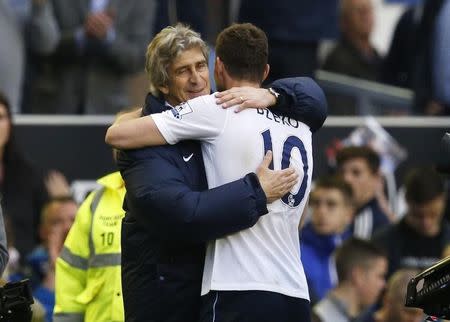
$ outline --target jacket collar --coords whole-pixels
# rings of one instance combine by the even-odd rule
[[[97,180],[98,183],[108,188],[115,190],[119,190],[123,188],[124,188],[124,182],[119,171],[118,171],[107,175]]]

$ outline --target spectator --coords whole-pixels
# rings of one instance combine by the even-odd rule
[[[53,309],[55,302],[55,263],[57,258],[63,247],[64,241],[74,221],[78,206],[71,197],[51,199],[43,208],[39,233],[40,233],[41,243],[27,258],[27,263],[31,268],[33,287],[33,295],[44,307],[46,311],[46,322],[52,322]]]
[[[378,77],[378,73],[381,63],[381,58],[371,43],[370,40],[374,25],[374,12],[372,0],[341,0],[340,9],[340,18],[341,38],[335,48],[333,49],[324,62],[323,69],[329,71],[348,75],[354,77],[366,79],[375,81]]]
[[[448,51],[445,51],[445,46],[449,46],[444,37],[447,30],[444,23],[448,23],[448,18],[445,14],[449,10],[447,5],[443,6],[445,0],[430,0],[428,1],[421,1],[416,5],[408,9],[400,18],[395,29],[390,48],[383,64],[382,73],[382,81],[393,85],[412,89],[415,94],[413,113],[418,114],[435,115],[449,113],[435,95],[438,88],[449,85],[448,80],[447,65],[437,65],[443,63],[448,56]],[[443,80],[442,84],[433,82]],[[438,74],[434,74],[436,70],[440,70]],[[438,93],[443,92],[438,89]]]
[[[23,258],[36,247],[39,241],[38,235],[38,231],[40,212],[45,202],[48,198],[48,194],[44,184],[44,179],[42,173],[34,168],[22,155],[18,148],[15,140],[13,126],[11,120],[11,115],[9,103],[1,93],[0,96],[0,187],[2,195],[2,205],[4,212],[5,224],[9,231],[11,238],[8,242],[10,248],[12,244]]]
[[[57,47],[51,54],[45,57],[40,57],[31,91],[34,112],[45,113],[60,113],[69,114],[82,113],[113,114],[129,104],[125,86],[127,76],[141,69],[144,62],[145,49],[151,35],[151,27],[155,11],[154,0],[141,1],[137,0],[104,1],[98,0],[86,1],[82,0],[72,1],[52,0],[54,13],[62,35]]]
[[[307,278],[310,292],[310,298],[312,303],[321,300],[332,287],[336,286],[337,280],[333,254],[335,250],[341,243],[352,235],[349,226],[351,222],[353,213],[353,195],[351,186],[339,177],[325,177],[318,180],[311,194],[309,203],[312,210],[311,222],[306,225],[301,232],[301,258]]]
[[[387,261],[384,253],[368,241],[353,239],[349,239],[336,251],[336,265],[338,278],[339,282],[336,288],[330,291],[326,297],[313,307],[313,322],[343,322],[358,321],[364,317],[375,303],[384,287],[385,283],[385,276],[387,269]]]
[[[450,225],[443,219],[445,202],[445,192],[443,180],[437,172],[430,168],[423,167],[414,169],[410,171],[406,179],[405,186],[406,192],[405,196],[408,208],[407,212],[402,220],[398,223],[388,227],[374,236],[374,242],[387,251],[389,262],[389,275],[401,268],[413,268],[422,270],[430,266],[440,259],[446,246],[450,243]]]
[[[378,155],[370,147],[346,147],[338,151],[336,158],[338,169],[344,179],[352,186],[356,211],[353,223],[353,232],[355,237],[365,239],[369,239],[377,229],[388,224],[389,220],[387,215],[383,210],[377,197],[381,186],[380,159]]]
[[[410,280],[417,275],[418,271],[403,269],[394,273],[388,281],[386,291],[383,296],[382,306],[374,315],[374,322],[420,322],[424,321],[424,315],[421,309],[405,307],[405,303],[407,288],[407,286]]]
[[[54,322],[67,321],[80,321],[91,322],[124,321],[124,315],[121,284],[121,223],[124,213],[122,206],[125,193],[125,186],[119,172],[115,172],[98,180],[101,187],[90,194],[80,207],[74,224],[64,244],[64,248],[56,263],[56,301]]]
[[[70,195],[70,190],[64,175],[52,169],[45,177],[43,173],[35,168],[21,153],[15,140],[13,126],[11,122],[11,114],[7,98],[0,93],[0,189],[2,196],[1,204],[3,208],[4,223],[7,236],[10,259],[8,265],[8,274],[14,274],[20,270],[20,264],[39,242],[38,229],[42,207],[49,197],[66,197]]]
[[[3,45],[0,48],[0,91],[6,94],[11,106],[12,112],[18,112],[20,109],[22,88],[24,79],[26,50],[27,48],[36,53],[45,54],[53,50],[57,43],[59,38],[59,33],[52,15],[51,5],[49,0],[12,0],[8,1],[0,1],[0,41]]]
[[[337,34],[337,0],[320,0],[316,1],[304,0],[246,0],[241,2],[239,17],[239,22],[251,22],[264,30],[267,34],[269,42],[269,54],[270,74],[267,83],[276,79],[294,76],[313,76],[318,64],[317,55],[319,41],[325,38],[335,38]]]

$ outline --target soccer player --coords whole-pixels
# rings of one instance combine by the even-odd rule
[[[351,146],[341,149],[337,154],[336,159],[339,173],[343,176],[344,180],[352,186],[356,210],[353,222],[353,235],[358,238],[365,239],[370,239],[377,230],[389,224],[389,216],[383,208],[378,195],[379,187],[382,179],[380,169],[380,158],[377,153],[367,146]]]
[[[312,157],[312,133],[322,125],[326,116],[326,102],[322,90],[310,78],[303,78],[298,86],[302,87],[304,95],[303,100],[305,107],[304,122],[276,115],[268,110],[252,109],[237,114],[216,104],[216,97],[212,95],[199,97],[184,103],[169,111],[119,123],[108,129],[107,141],[118,148],[134,148],[150,145],[174,144],[181,140],[200,139],[209,187],[213,188],[236,179],[256,168],[267,151],[273,151],[272,169],[295,168],[300,177],[299,183],[281,199],[268,205],[269,214],[260,218],[254,227],[210,242],[207,249],[201,294],[205,295],[201,321],[226,321],[310,321],[308,289],[304,272],[300,264],[298,226],[310,189],[313,162]],[[222,31],[217,40],[216,53],[215,77],[219,90],[239,86],[259,87],[270,71],[267,63],[268,49],[267,38],[263,31],[250,24],[236,24]]]
[[[151,320],[155,322],[196,322],[199,316],[201,284],[206,247],[206,242],[253,226],[261,216],[268,214],[266,203],[281,198],[296,182],[294,177],[291,186],[289,173],[296,175],[293,169],[273,171],[268,169],[271,158],[265,160],[261,167],[239,179],[216,188],[208,190],[200,143],[196,141],[184,141],[174,145],[142,148],[130,151],[120,151],[117,156],[117,163],[126,186],[125,208],[126,214],[122,222],[121,257],[123,302],[126,322],[138,322]],[[199,34],[183,25],[165,27],[149,44],[146,56],[146,67],[151,95],[148,95],[142,114],[161,112],[186,100],[210,93],[207,47]],[[264,89],[250,88],[247,92],[250,98],[252,92],[260,92],[269,106],[275,103],[275,97]],[[129,113],[119,118],[130,117]],[[294,103],[289,106],[299,107]]]
[[[353,195],[351,186],[338,176],[326,176],[315,181],[314,188],[311,193],[309,203],[311,210],[311,220],[301,231],[301,258],[307,278],[310,292],[311,303],[314,303],[322,299],[337,282],[334,254],[335,249],[341,245],[341,243],[352,236],[352,231],[350,225],[354,213],[353,200]]]
[[[122,222],[121,256],[122,282],[125,321],[147,321],[150,316],[153,322],[197,322],[200,309],[201,283],[207,242],[253,226],[261,216],[267,214],[267,203],[280,198],[290,190],[297,181],[294,169],[274,170],[268,169],[272,157],[267,156],[255,172],[249,173],[240,179],[209,190],[199,141],[182,141],[177,144],[123,151],[117,154],[117,163],[126,186],[125,208],[126,214]],[[146,66],[150,92],[142,109],[144,115],[163,111],[195,97],[210,94],[207,47],[199,34],[180,24],[165,28],[155,36],[148,46],[146,57]],[[298,119],[304,112],[302,89],[295,78],[274,82],[272,86],[280,94],[277,99],[266,89],[248,87],[239,91],[239,95],[245,97],[245,103],[253,101],[253,106],[267,106],[276,104],[277,111],[286,107],[285,113]],[[120,118],[141,117],[140,111],[123,114]]]

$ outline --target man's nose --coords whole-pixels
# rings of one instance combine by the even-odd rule
[[[324,202],[318,202],[316,206],[315,207],[314,211],[318,216],[322,217],[327,211],[327,210],[326,206]]]
[[[348,183],[350,183],[351,184],[353,177],[350,172],[348,172],[344,171],[342,174],[343,179]]]
[[[193,83],[198,83],[200,79],[200,73],[195,69],[194,68],[191,74],[190,81]]]

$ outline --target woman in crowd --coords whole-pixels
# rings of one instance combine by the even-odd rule
[[[69,194],[68,186],[63,175],[58,172],[52,171],[45,177],[43,172],[36,169],[23,155],[17,145],[14,135],[14,127],[12,122],[9,102],[4,95],[0,92],[0,180],[1,204],[6,227],[11,261],[17,260],[17,255],[24,259],[39,242],[38,229],[41,208],[50,195],[54,197]]]

